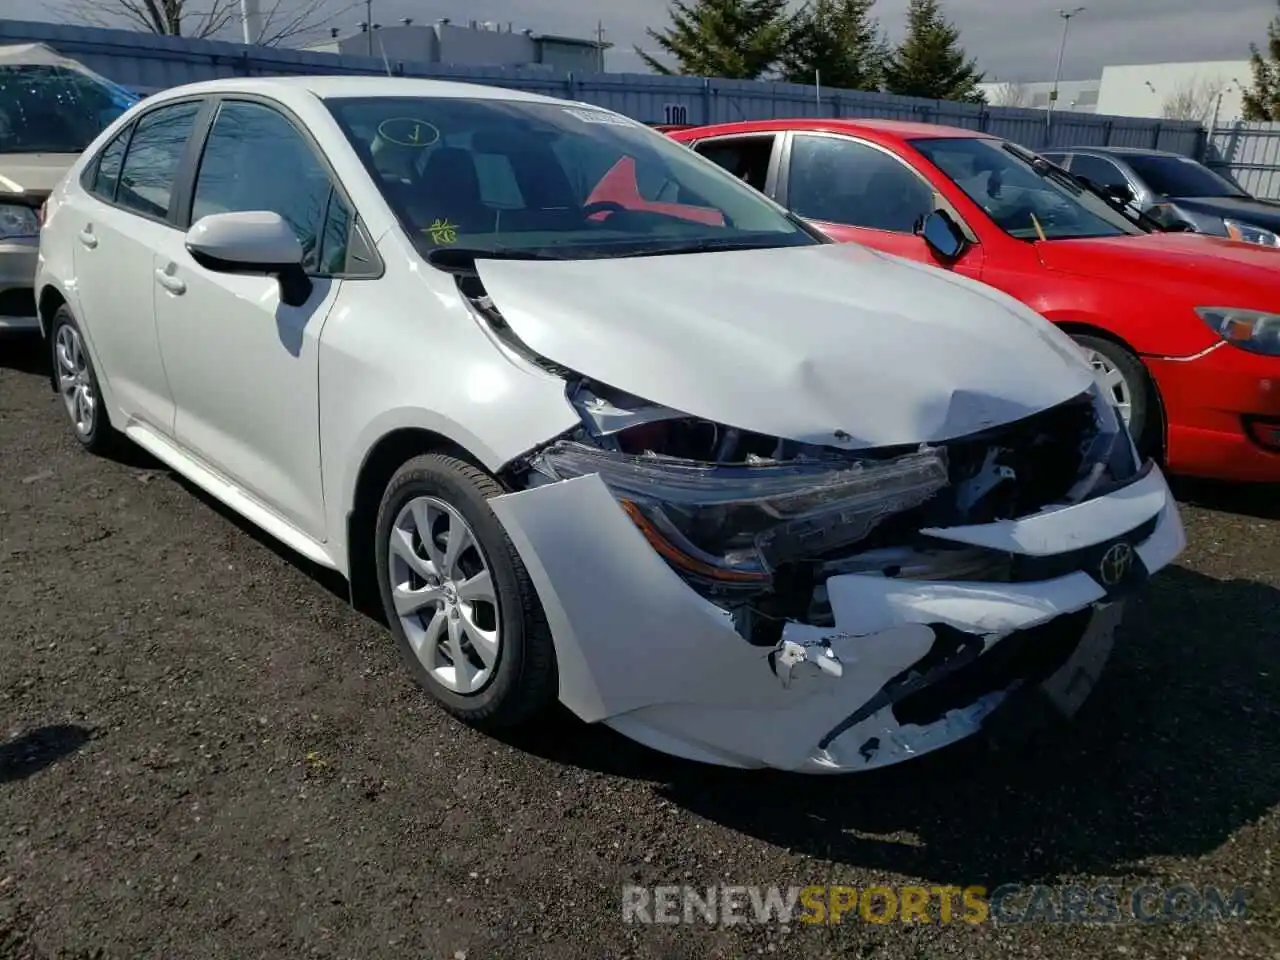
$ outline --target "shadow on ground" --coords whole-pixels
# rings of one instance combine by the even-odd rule
[[[1144,873],[1137,861],[1156,856],[1196,856],[1212,851],[1243,825],[1259,818],[1280,801],[1280,684],[1273,654],[1280,613],[1280,590],[1247,581],[1221,582],[1174,567],[1160,574],[1143,599],[1132,606],[1105,677],[1074,723],[1050,729],[1014,751],[992,751],[981,740],[877,773],[831,778],[721,770],[661,757],[608,732],[563,717],[512,738],[512,744],[561,763],[654,782],[657,794],[707,819],[767,842],[842,864],[947,883],[995,885],[1075,874]]]
[[[49,351],[38,333],[30,333],[6,332],[0,331],[0,367],[24,373],[48,376],[50,369],[50,360]]]
[[[1170,478],[1171,488],[1179,502],[1217,511],[1262,519],[1280,520],[1280,483],[1264,484],[1243,484],[1195,478]]]
[[[24,779],[36,773],[60,759],[77,751],[90,739],[90,731],[75,725],[57,725],[37,728],[22,734],[10,741],[0,744],[0,784]]]

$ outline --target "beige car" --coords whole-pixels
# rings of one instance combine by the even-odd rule
[[[42,44],[0,46],[0,330],[39,330],[32,284],[36,271],[42,203],[87,145],[111,122],[140,98]]]

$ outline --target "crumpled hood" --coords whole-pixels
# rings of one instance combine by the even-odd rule
[[[1146,280],[1166,291],[1172,287],[1203,288],[1215,303],[1225,298],[1233,306],[1242,295],[1250,295],[1250,306],[1268,309],[1280,307],[1276,278],[1280,273],[1280,249],[1193,233],[1158,233],[1106,238],[1053,240],[1035,244],[1040,260],[1049,269],[1086,276],[1131,277],[1136,284]]]
[[[18,193],[27,192],[48,193],[55,187],[78,158],[76,154],[49,153],[45,154],[5,154],[0,151],[0,198],[6,193]]]
[[[478,272],[495,305],[517,336],[535,352],[583,375],[654,402],[730,426],[797,441],[860,448],[941,441],[1026,417],[1077,395],[1089,387],[1093,375],[1071,342],[1047,321],[1010,298],[963,278],[848,243],[763,250],[572,261],[478,260]]]

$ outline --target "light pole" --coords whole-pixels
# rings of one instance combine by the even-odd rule
[[[1062,67],[1068,35],[1069,25],[1072,18],[1085,11],[1085,6],[1079,6],[1071,10],[1059,9],[1058,14],[1063,19],[1063,28],[1054,79],[1053,88],[1050,95],[1046,119],[1046,138],[1051,127],[1053,111],[1057,100]]]

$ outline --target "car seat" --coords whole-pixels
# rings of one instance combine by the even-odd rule
[[[493,233],[496,223],[496,211],[483,202],[480,182],[472,154],[468,150],[456,147],[441,147],[432,151],[418,179],[412,203],[415,220],[425,229],[437,221],[446,222],[454,227],[458,234]]]

